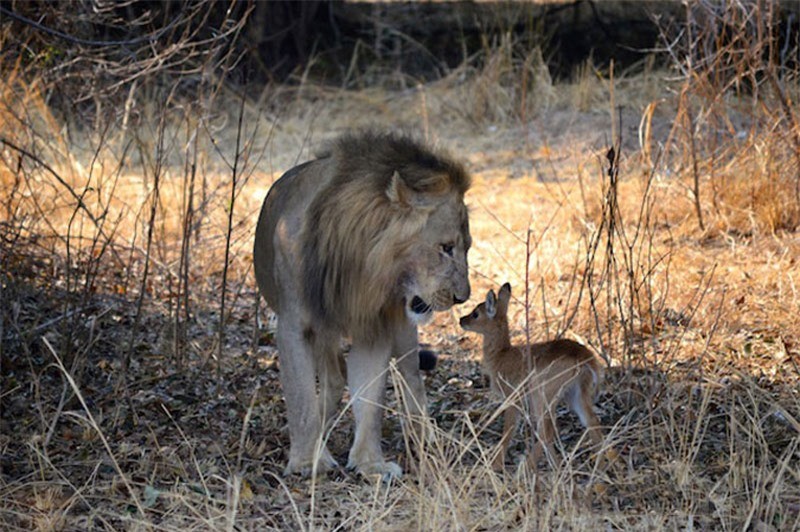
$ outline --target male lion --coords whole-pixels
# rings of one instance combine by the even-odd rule
[[[346,380],[340,346],[342,337],[348,337],[353,344],[346,360],[346,372],[355,418],[355,435],[347,465],[366,475],[400,476],[401,467],[384,459],[380,445],[383,396],[390,357],[395,356],[410,395],[408,402],[412,415],[426,415],[425,389],[419,371],[417,325],[427,321],[434,310],[440,311],[469,299],[467,255],[471,240],[463,197],[471,181],[461,164],[409,137],[391,133],[348,134],[336,141],[328,154],[290,169],[270,189],[259,216],[254,245],[254,269],[260,292],[278,315],[277,339],[281,380],[286,402],[290,436],[289,461],[284,474],[322,472],[336,465],[323,440],[324,429],[335,413]]]

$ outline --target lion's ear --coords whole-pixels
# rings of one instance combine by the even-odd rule
[[[409,205],[409,198],[412,192],[402,179],[398,171],[395,171],[392,176],[388,187],[386,191],[387,196],[391,202],[404,205]]]
[[[440,191],[433,187],[429,187],[431,191],[422,192],[412,189],[401,176],[398,171],[394,171],[385,193],[391,202],[397,204],[409,207],[427,209],[434,208],[440,205],[447,197],[444,191]]]

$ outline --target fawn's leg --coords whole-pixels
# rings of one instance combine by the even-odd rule
[[[593,409],[592,393],[578,393],[571,403],[571,408],[576,414],[587,431],[587,435],[593,445],[599,448],[603,438],[603,434],[599,420]]]
[[[591,393],[579,393],[577,399],[573,402],[572,409],[578,416],[581,422],[587,430],[588,436],[593,444],[597,445],[602,441],[603,436],[599,420],[593,409],[593,403]]]
[[[543,445],[547,453],[548,461],[554,465],[557,463],[557,454],[554,445],[554,441],[557,436],[557,431],[555,419],[555,405],[552,407],[547,409],[544,415],[544,419],[541,423],[541,430],[540,437]]]
[[[511,439],[515,432],[519,413],[518,407],[511,403],[504,411],[503,433],[500,441],[498,445],[498,450],[492,465],[494,470],[499,471],[503,469],[507,452]]]
[[[549,459],[555,463],[556,454],[552,442],[554,437],[555,431],[553,420],[554,413],[547,403],[544,395],[532,400],[530,409],[533,417],[532,429],[532,450],[529,455],[528,460],[529,466],[533,469],[537,469],[543,448],[547,454]]]

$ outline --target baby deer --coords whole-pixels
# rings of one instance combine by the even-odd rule
[[[483,334],[483,366],[490,378],[492,389],[505,398],[519,389],[527,402],[535,425],[532,451],[528,456],[528,464],[535,469],[544,446],[551,459],[555,458],[553,440],[555,433],[555,408],[559,400],[564,400],[573,412],[578,415],[594,445],[603,439],[598,419],[592,408],[594,394],[603,377],[603,367],[597,356],[586,347],[572,340],[562,339],[531,345],[528,358],[524,348],[511,345],[507,313],[511,290],[510,284],[506,283],[500,288],[497,298],[491,289],[484,302],[478,305],[472,313],[461,318],[460,323],[463,329]],[[494,469],[502,469],[511,437],[515,431],[520,409],[514,404],[504,410],[504,425],[498,453],[493,464]]]

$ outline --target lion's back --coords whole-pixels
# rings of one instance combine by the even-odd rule
[[[295,284],[298,280],[289,278],[300,272],[300,250],[298,246],[302,224],[302,216],[307,211],[310,204],[327,182],[329,173],[327,170],[329,159],[325,158],[303,163],[288,170],[272,185],[262,206],[256,228],[253,253],[254,259],[254,271],[259,290],[271,308],[279,313],[281,308],[280,295],[282,288],[288,288],[287,284]]]

